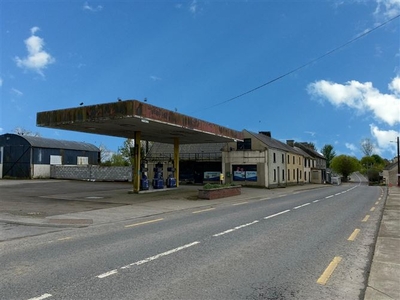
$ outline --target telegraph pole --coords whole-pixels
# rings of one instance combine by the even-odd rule
[[[398,180],[397,184],[400,188],[400,157],[399,136],[397,138],[397,168],[398,166],[397,171],[397,180]]]

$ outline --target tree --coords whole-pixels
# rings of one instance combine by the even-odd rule
[[[125,157],[124,157],[120,154],[113,154],[110,160],[112,166],[128,166],[130,165],[129,161],[127,161]]]
[[[100,145],[101,154],[103,165],[112,166],[133,166],[134,162],[133,150],[134,148],[134,140],[128,138],[124,140],[124,141],[122,146],[118,148],[118,153],[113,153],[106,148],[104,146]],[[141,158],[143,159],[145,155],[145,148],[152,142],[141,141],[140,152],[141,150]],[[103,150],[106,157],[103,160]],[[107,156],[107,151],[108,153],[108,159]]]
[[[384,169],[385,165],[385,162],[383,158],[377,154],[374,154],[370,156],[374,159],[374,160],[377,165],[383,166]]]
[[[17,128],[14,128],[13,132],[18,135],[23,136],[29,136],[40,137],[40,134],[37,132],[35,133],[24,128],[20,127],[15,127]]]
[[[134,146],[134,140],[129,138],[125,139],[122,146],[118,148],[118,152],[122,157],[128,164],[133,166],[134,160],[134,159],[131,152]]]
[[[118,154],[114,153],[110,158],[102,163],[103,166],[129,166],[129,162],[120,154]]]
[[[365,156],[371,156],[373,152],[374,148],[374,146],[370,139],[369,138],[365,138],[365,139],[361,141],[361,149]]]
[[[312,150],[317,151],[315,144],[311,142],[303,142],[302,144]]]
[[[362,173],[366,175],[369,180],[369,181],[373,181],[375,182],[379,181],[379,173],[382,172],[386,165],[386,161],[379,156],[380,155],[374,154],[371,156],[364,156],[361,160],[360,162],[362,167]]]
[[[100,152],[100,163],[104,163],[110,160],[113,154],[113,152],[106,147],[102,142],[99,146]]]
[[[333,146],[328,144],[324,146],[321,151],[323,155],[326,159],[327,168],[330,168],[330,165],[332,160],[336,155],[335,151],[333,150]]]
[[[345,155],[340,155],[335,157],[334,157],[331,162],[331,167],[333,171],[337,173],[342,175],[343,179],[343,181],[347,181],[348,176],[352,173],[356,171],[360,170],[360,164],[357,158]]]

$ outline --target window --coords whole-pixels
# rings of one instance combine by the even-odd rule
[[[290,163],[290,156],[288,154],[288,159],[287,160],[289,165]]]
[[[293,180],[297,179],[296,178],[295,174],[295,170],[293,168]]]
[[[295,164],[295,156],[293,156],[293,164]]]
[[[300,181],[302,178],[302,172],[300,170],[299,173]]]
[[[288,179],[289,182],[290,180],[290,170],[288,170],[288,175],[287,173]]]
[[[301,157],[299,157],[299,165],[301,165]]]
[[[283,169],[282,172],[282,181],[285,181],[285,174]]]
[[[276,163],[276,154],[274,151],[273,156],[273,162]]]
[[[274,183],[276,180],[276,169],[274,169]]]
[[[284,154],[282,154],[282,163],[284,163]]]
[[[246,139],[245,138],[243,142],[239,141],[237,143],[237,150],[251,150],[251,139],[249,138]]]
[[[307,181],[307,173],[305,171],[304,176],[305,176],[304,180]]]

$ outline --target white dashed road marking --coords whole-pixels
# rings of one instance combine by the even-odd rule
[[[47,293],[45,294],[44,294],[38,297],[27,299],[30,300],[42,300],[48,298],[52,296],[52,295]]]
[[[97,276],[97,277],[101,279],[107,277],[111,275],[117,274],[118,271],[115,269],[114,270],[107,272]]]
[[[291,210],[286,210],[266,217],[263,218],[265,219],[269,219],[288,212]]]
[[[233,228],[213,235],[215,237],[216,237],[232,232],[245,227],[255,224],[259,222],[260,221],[256,220],[250,223],[244,224]]]
[[[199,241],[195,241],[195,242],[178,247],[162,253],[158,254],[154,256],[149,257],[143,260],[138,261],[130,264],[120,268],[123,269],[129,268],[133,266],[138,266],[145,263],[155,260],[164,256],[166,256],[174,253],[187,248],[191,247],[200,243]]]

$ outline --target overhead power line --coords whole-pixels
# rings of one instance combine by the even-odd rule
[[[207,109],[215,107],[232,101],[236,99],[251,93],[268,85],[302,69],[312,64],[341,49],[354,42],[375,31],[389,23],[400,17],[400,14],[374,27],[366,31],[354,38],[335,48],[318,57],[311,60],[306,63],[295,68],[290,71],[272,79],[269,81],[263,84],[249,90],[243,93],[229,99],[215,104],[205,108],[195,111],[196,112]]]

